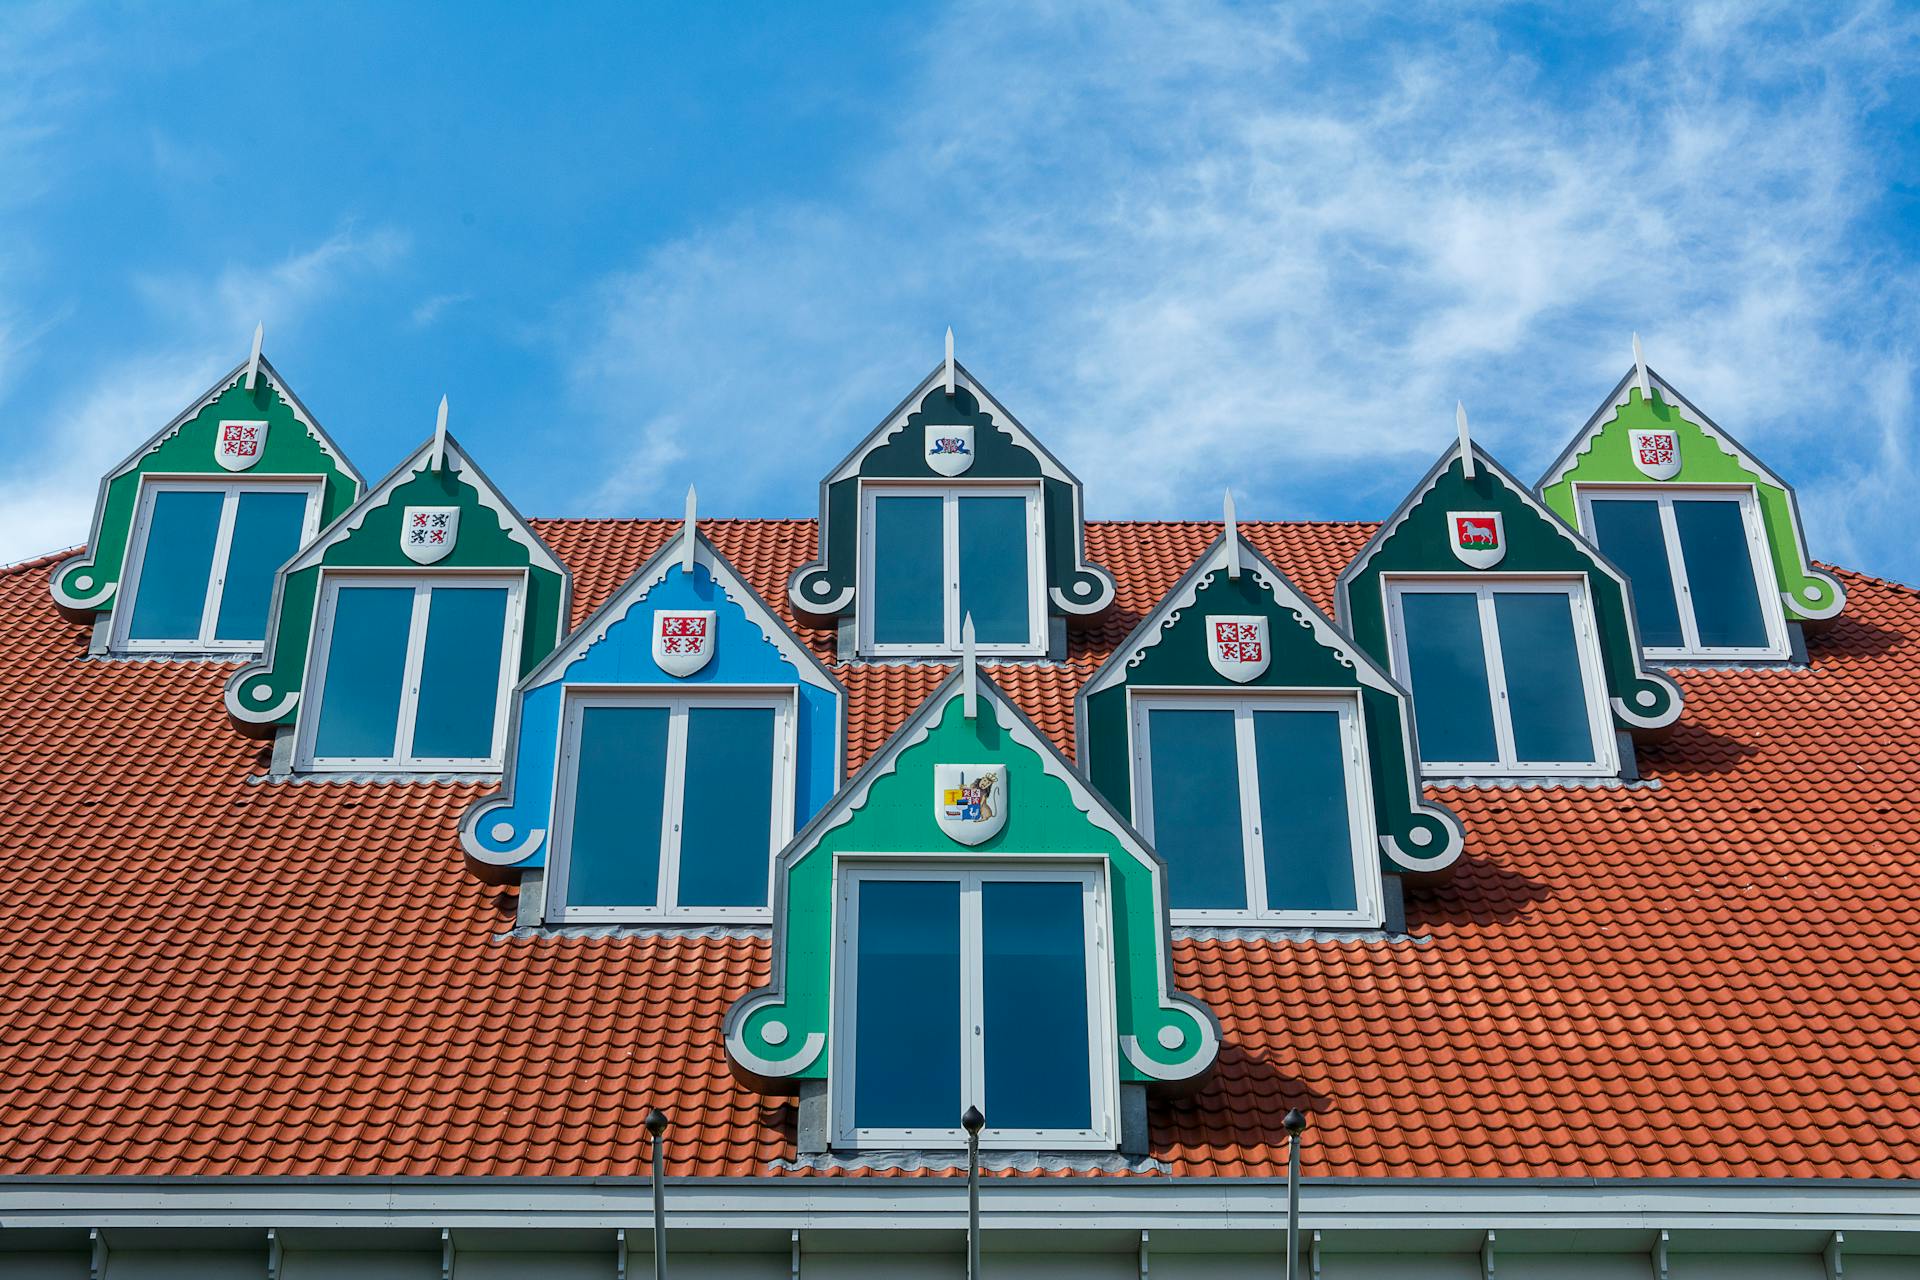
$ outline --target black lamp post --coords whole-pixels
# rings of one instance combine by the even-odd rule
[[[1301,1161],[1301,1144],[1308,1121],[1304,1112],[1295,1107],[1286,1113],[1282,1123],[1289,1135],[1289,1151],[1286,1280],[1295,1280],[1298,1263],[1299,1180]]]
[[[960,1120],[967,1135],[968,1153],[968,1251],[967,1274],[968,1280],[980,1280],[979,1179],[979,1148],[980,1134],[985,1122],[983,1114],[976,1106],[969,1105]]]
[[[653,1226],[654,1280],[666,1280],[666,1248],[664,1202],[664,1135],[670,1125],[669,1116],[663,1111],[655,1107],[649,1111],[643,1123],[651,1138],[651,1163],[653,1202]]]

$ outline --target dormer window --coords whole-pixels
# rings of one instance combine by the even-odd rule
[[[939,656],[958,652],[963,618],[972,616],[981,653],[1040,655],[1046,651],[1046,606],[1041,491],[1039,484],[944,486],[862,484],[862,565],[859,607],[861,653],[877,656]]]

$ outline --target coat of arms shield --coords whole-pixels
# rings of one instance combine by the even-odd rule
[[[255,466],[263,454],[270,424],[263,420],[225,420],[218,422],[214,445],[215,461],[223,468],[230,471],[243,471]]]
[[[1256,615],[1205,616],[1209,662],[1226,679],[1241,683],[1255,679],[1268,669],[1271,656],[1270,651],[1268,618]]]
[[[432,564],[444,559],[456,545],[461,509],[453,506],[406,506],[403,511],[401,542],[403,552],[409,559],[421,564]]]
[[[1670,429],[1634,429],[1629,432],[1629,449],[1633,463],[1638,470],[1655,480],[1668,480],[1677,475],[1681,467],[1680,449],[1677,431]]]
[[[981,844],[1002,830],[1006,820],[1008,800],[1007,773],[1002,764],[936,764],[934,768],[934,813],[941,830],[955,841],[968,846]]]
[[[655,614],[652,641],[652,656],[657,666],[668,675],[680,678],[690,676],[706,665],[714,653],[716,637],[715,611],[661,610]]]
[[[925,460],[931,470],[943,476],[958,476],[970,468],[974,460],[974,428],[972,424],[950,425],[930,425],[925,426]]]
[[[1455,556],[1464,563],[1476,569],[1490,569],[1505,557],[1504,529],[1501,514],[1496,512],[1448,512],[1449,547]]]

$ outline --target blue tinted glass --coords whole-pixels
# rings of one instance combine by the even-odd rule
[[[775,714],[771,708],[693,707],[688,712],[685,772],[678,872],[678,905],[766,906],[770,871]]]
[[[982,1111],[994,1129],[1084,1129],[1092,1127],[1088,979],[1082,885],[1074,882],[986,881],[981,891],[984,1093]]]
[[[1027,503],[1023,497],[990,496],[962,497],[958,499],[960,605],[963,617],[971,613],[979,643],[1026,643],[1031,642],[1029,540],[1027,534]]]
[[[1408,680],[1414,698],[1420,757],[1423,761],[1456,763],[1497,761],[1498,755],[1477,599],[1468,593],[1412,592],[1400,596],[1409,667]]]
[[[411,754],[418,759],[483,759],[492,755],[501,680],[502,649],[509,593],[505,588],[436,587],[432,590]]]
[[[855,1124],[862,1128],[957,1127],[961,1111],[959,884],[952,881],[861,881],[857,889],[856,1026],[854,1100]]]
[[[332,610],[331,633],[314,752],[319,757],[387,758],[394,755],[415,589],[406,587],[342,587],[337,593]]]
[[[944,641],[944,580],[942,499],[936,496],[885,496],[874,499],[873,581],[869,590],[873,619],[873,639],[879,643],[920,643],[938,645]]]
[[[1676,499],[1672,504],[1679,541],[1686,568],[1695,622],[1702,647],[1764,648],[1770,643],[1743,519],[1738,502]]]
[[[198,640],[224,501],[220,491],[156,491],[151,509],[147,538],[128,635],[136,640]]]
[[[1593,761],[1595,755],[1587,701],[1575,635],[1570,597],[1560,593],[1494,592],[1494,600],[1516,757],[1519,762],[1572,763]]]
[[[308,500],[307,494],[283,491],[243,492],[239,496],[214,635],[220,640],[263,641],[275,573],[299,549]]]
[[[568,849],[567,903],[571,906],[652,907],[658,901],[659,861],[670,711],[664,707],[592,707],[582,708],[576,759],[576,779]]]
[[[1594,540],[1602,551],[1629,580],[1641,644],[1652,648],[1682,648],[1685,644],[1657,502],[1649,500],[1626,500],[1606,499],[1591,502]]]
[[[1355,910],[1357,905],[1345,751],[1337,711],[1276,710],[1253,713],[1268,910]]]
[[[1168,866],[1169,905],[1176,909],[1243,909],[1248,906],[1234,715],[1231,709],[1155,709],[1148,712],[1152,777],[1153,844]]]

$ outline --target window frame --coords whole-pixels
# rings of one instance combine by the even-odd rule
[[[196,653],[244,655],[262,653],[265,641],[218,640],[216,635],[241,494],[249,492],[298,492],[307,498],[296,556],[317,534],[325,478],[316,476],[233,477],[227,478],[187,475],[142,475],[120,585],[112,612],[111,651],[119,654]],[[129,635],[148,548],[153,510],[161,492],[218,492],[224,496],[196,639],[138,640]]]
[[[836,1065],[831,1078],[829,1131],[836,1149],[963,1150],[968,1144],[958,1116],[969,1105],[978,1105],[990,1124],[979,1134],[982,1149],[1113,1150],[1119,1145],[1117,1023],[1108,864],[1099,855],[981,859],[929,858],[924,855],[837,853],[835,857],[829,1017],[830,1061]],[[985,1043],[978,1026],[984,1005],[979,885],[986,880],[1078,881],[1082,884],[1083,934],[1086,948],[1091,1128],[1078,1130],[992,1128],[990,1099],[985,1098]],[[858,912],[854,909],[858,883],[867,880],[960,881],[961,1043],[968,1047],[961,1065],[961,1091],[952,1128],[860,1128],[855,1125]]]
[[[509,698],[518,680],[527,580],[526,570],[444,570],[428,572],[355,566],[347,569],[322,568],[297,723],[296,769],[303,772],[348,772],[495,773],[501,771],[507,732]],[[331,636],[338,592],[345,587],[411,587],[414,591],[396,742],[409,749],[413,743],[432,591],[439,587],[504,587],[508,592],[491,753],[486,759],[462,757],[414,757],[404,751],[389,757],[328,757],[315,755],[315,742],[324,702]]]
[[[1651,501],[1656,502],[1669,571],[1675,585],[1675,602],[1685,642],[1681,647],[1642,646],[1643,656],[1667,663],[1692,659],[1725,660],[1785,660],[1792,653],[1780,588],[1754,484],[1705,485],[1699,484],[1676,485],[1590,482],[1573,485],[1583,535],[1599,550],[1593,507],[1594,500]],[[1769,642],[1765,647],[1708,646],[1700,643],[1690,586],[1673,509],[1674,499],[1693,501],[1727,501],[1738,502]]]
[[[775,860],[793,833],[797,764],[797,692],[793,686],[703,686],[697,689],[600,685],[568,686],[563,699],[547,872],[548,922],[562,924],[596,923],[763,924],[771,922]],[[579,738],[585,710],[597,707],[665,707],[670,713],[667,748],[667,782],[677,778],[678,786],[668,793],[662,805],[659,876],[655,906],[569,906],[565,900],[569,880],[573,812],[577,797]],[[771,708],[775,713],[776,756],[772,769],[773,803],[767,866],[767,905],[758,907],[720,906],[681,907],[677,901],[680,861],[679,826],[684,810],[687,712],[695,707]]]
[[[859,496],[859,553],[856,610],[859,654],[874,657],[950,657],[960,652],[962,624],[959,571],[959,502],[962,497],[1021,497],[1027,504],[1029,637],[1025,643],[977,642],[976,651],[986,655],[1045,657],[1048,627],[1043,488],[1041,482],[995,480],[936,483],[861,480]],[[938,643],[878,643],[873,637],[873,605],[875,586],[875,504],[883,497],[941,497],[942,503],[943,639]]]
[[[1259,690],[1167,686],[1128,688],[1130,790],[1134,826],[1153,843],[1152,770],[1150,715],[1153,710],[1232,709],[1235,713],[1236,765],[1240,796],[1243,867],[1248,893],[1248,908],[1168,908],[1173,925],[1228,925],[1270,927],[1379,927],[1383,921],[1381,873],[1378,862],[1378,829],[1371,784],[1372,774],[1358,691],[1291,688]],[[1252,714],[1261,710],[1330,710],[1340,715],[1356,895],[1354,911],[1274,910],[1267,903],[1264,840]]]
[[[1524,776],[1583,777],[1616,776],[1621,768],[1612,717],[1611,696],[1592,607],[1591,585],[1586,574],[1550,575],[1505,575],[1480,572],[1381,576],[1394,678],[1407,690],[1415,738],[1415,753],[1421,773],[1431,776]],[[1569,601],[1595,759],[1587,762],[1536,762],[1519,760],[1515,749],[1512,718],[1506,694],[1506,678],[1493,602],[1496,592],[1567,595]],[[1459,594],[1472,592],[1477,598],[1483,657],[1493,713],[1498,761],[1428,761],[1418,744],[1418,706],[1414,699],[1402,598],[1409,594]]]

